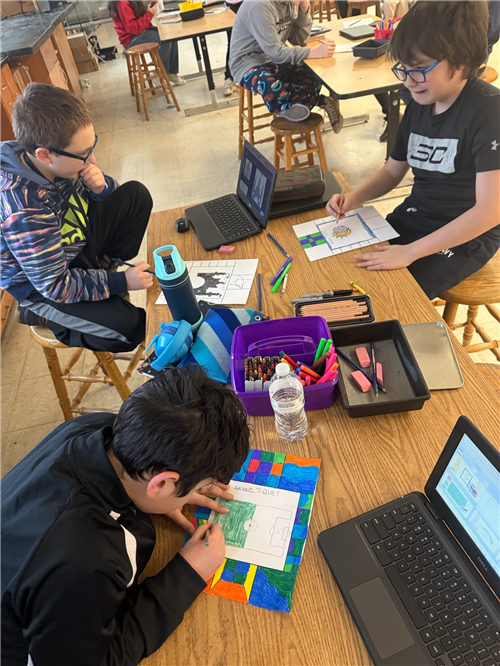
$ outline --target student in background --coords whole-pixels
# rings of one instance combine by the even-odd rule
[[[88,107],[71,92],[50,85],[31,82],[14,102],[12,120],[16,141],[3,142],[0,161],[1,284],[19,303],[19,321],[26,325],[45,324],[65,345],[112,352],[133,351],[145,338],[145,310],[136,307],[123,297],[128,291],[148,288],[153,282],[148,263],[140,262],[125,271],[117,272],[113,258],[129,261],[137,256],[152,210],[152,198],[142,183],[131,181],[121,185],[98,169],[93,151],[98,141]]]
[[[233,94],[236,88],[235,82],[232,76],[229,64],[230,54],[231,30],[227,32],[228,38],[228,45],[227,50],[226,57],[225,80],[223,90],[223,95],[227,97]],[[225,0],[225,5],[229,8],[236,14],[243,0]]]
[[[186,81],[179,76],[179,59],[177,42],[161,42],[157,29],[152,24],[152,20],[158,11],[157,2],[147,2],[123,0],[108,2],[109,10],[120,42],[125,49],[140,44],[151,42],[160,44],[159,54],[171,83],[177,86],[185,85]]]
[[[386,218],[400,235],[387,247],[376,246],[375,251],[355,256],[358,266],[371,270],[392,270],[407,267],[429,298],[433,299],[474,273],[487,263],[500,247],[499,203],[500,199],[500,90],[475,76],[487,55],[488,5],[482,0],[471,2],[433,0],[414,4],[395,32],[390,45],[390,55],[397,62],[393,70],[413,96],[398,130],[396,144],[386,164],[358,189],[344,195],[334,195],[327,206],[330,215],[341,216],[366,202],[383,196],[399,185],[411,166],[414,177],[411,195]]]
[[[343,121],[337,97],[320,95],[322,83],[304,67],[303,62],[306,58],[331,58],[335,48],[335,42],[328,41],[313,49],[306,46],[312,26],[308,0],[247,0],[240,8],[233,27],[231,41],[230,68],[235,81],[245,88],[261,95],[269,111],[293,121],[301,121],[308,117],[312,108],[319,106],[325,110],[336,133],[341,130]],[[288,47],[287,41],[294,45]]]
[[[181,622],[184,614],[225,559],[225,542],[220,525],[208,523],[196,529],[182,513],[184,505],[201,505],[223,514],[228,511],[204,495],[233,499],[228,482],[241,467],[249,452],[249,430],[244,409],[236,395],[197,368],[169,368],[137,389],[124,402],[118,414],[98,413],[75,418],[59,426],[2,479],[2,663],[6,666],[134,666],[157,650]],[[156,574],[138,582],[155,547],[155,528],[149,514],[164,514],[177,523],[192,536],[167,565]],[[168,536],[180,544],[179,529]]]

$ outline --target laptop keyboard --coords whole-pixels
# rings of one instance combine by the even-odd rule
[[[245,235],[256,230],[256,228],[238,206],[232,196],[225,196],[206,203],[205,208],[209,213],[216,225],[223,235],[227,242]]]
[[[364,535],[396,590],[436,665],[447,666],[448,662],[443,660],[444,654],[453,666],[498,666],[500,662],[500,629],[483,607],[479,599],[414,502],[409,501],[359,524]]]

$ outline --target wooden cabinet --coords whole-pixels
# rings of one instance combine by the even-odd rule
[[[65,74],[67,83],[70,90],[78,97],[83,100],[83,94],[80,87],[78,70],[68,40],[67,36],[62,24],[59,24],[54,31],[51,40],[56,50],[62,68]]]
[[[12,106],[20,91],[12,75],[12,73],[8,64],[4,64],[0,71],[0,79],[1,117],[1,130],[0,137],[2,141],[15,139],[11,123],[12,113]]]

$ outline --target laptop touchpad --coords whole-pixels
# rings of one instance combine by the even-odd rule
[[[414,645],[414,640],[389,594],[381,579],[378,577],[349,590],[350,594],[374,644],[381,658],[385,659],[398,652]]]

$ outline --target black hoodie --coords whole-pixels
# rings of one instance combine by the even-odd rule
[[[2,537],[2,666],[105,666],[132,666],[156,651],[180,623],[185,612],[204,588],[206,583],[178,553],[165,568],[139,585],[137,580],[151,556],[155,543],[155,530],[150,517],[138,510],[127,495],[106,454],[105,442],[111,435],[115,414],[99,413],[73,419],[59,426],[3,478],[1,491]]]

